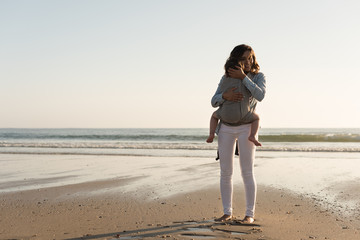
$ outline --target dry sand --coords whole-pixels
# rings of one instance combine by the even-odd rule
[[[212,220],[222,215],[220,196],[218,186],[212,186],[207,189],[189,193],[180,193],[164,198],[159,198],[151,189],[140,189],[134,192],[123,193],[116,191],[101,192],[102,189],[110,189],[120,185],[131,184],[135,179],[128,178],[84,183],[80,184],[1,194],[0,239],[250,239],[282,239],[286,240],[315,239],[360,239],[360,220],[356,217],[339,216],[335,209],[327,209],[321,205],[321,199],[314,199],[293,194],[285,190],[259,186],[258,193],[255,225],[241,225],[236,220],[228,223],[217,223]],[[234,200],[234,208],[236,219],[242,219],[244,210],[244,195],[240,185],[235,187]]]

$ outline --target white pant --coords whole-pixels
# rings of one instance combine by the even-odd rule
[[[247,124],[238,126],[227,126],[222,124],[218,134],[218,143],[220,162],[220,168],[221,172],[220,183],[221,194],[224,211],[224,214],[232,215],[232,210],[233,184],[232,180],[233,170],[233,160],[236,140],[238,140],[238,146],[241,172],[244,184],[246,197],[246,216],[254,217],[256,194],[256,183],[253,171],[254,165],[255,152],[256,148],[254,144],[248,140],[251,129],[251,124]]]

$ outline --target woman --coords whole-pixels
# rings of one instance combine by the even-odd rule
[[[233,172],[233,159],[236,139],[238,143],[240,166],[245,189],[246,199],[246,211],[244,219],[242,221],[246,223],[252,223],[254,219],[256,195],[256,183],[253,171],[256,145],[248,139],[251,131],[251,124],[240,121],[236,123],[227,123],[221,120],[217,128],[221,175],[220,178],[220,186],[224,215],[216,220],[221,221],[231,220],[233,212],[232,206],[233,186],[232,178]],[[244,44],[235,47],[232,51],[227,61],[238,61],[240,66],[235,69],[229,68],[228,73],[231,78],[239,79],[250,93],[250,97],[245,99],[243,93],[238,92],[236,88],[229,89],[224,92],[218,87],[216,92],[211,101],[213,107],[218,107],[226,101],[234,101],[232,102],[245,101],[249,104],[249,108],[254,111],[258,101],[262,101],[265,95],[266,85],[265,75],[259,72],[260,68],[256,60],[255,54],[253,50],[250,46]]]

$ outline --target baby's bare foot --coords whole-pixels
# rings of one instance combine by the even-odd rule
[[[207,140],[205,141],[208,143],[212,143],[215,136],[214,134],[210,134]]]
[[[262,146],[262,144],[253,136],[249,136],[248,140],[252,142],[257,146]]]

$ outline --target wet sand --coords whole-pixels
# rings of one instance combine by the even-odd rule
[[[212,185],[192,192],[178,193],[168,196],[159,196],[154,190],[144,187],[130,192],[108,191],[115,187],[130,185],[140,179],[130,178],[115,178],[110,180],[96,181],[63,186],[5,193],[1,193],[0,239],[250,239],[343,239],[360,239],[360,219],[353,216],[341,216],[333,207],[329,208],[321,204],[321,199],[313,199],[305,195],[293,194],[287,190],[262,186],[258,186],[258,193],[256,214],[256,221],[251,225],[242,225],[236,220],[226,223],[214,223],[214,218],[222,215],[222,209],[218,185]],[[243,217],[244,205],[244,196],[241,184],[236,184],[234,198],[234,213],[238,220]],[[356,185],[349,185],[347,191],[355,191]]]
[[[359,153],[322,153],[258,152],[255,167],[258,190],[255,225],[240,225],[238,220],[244,218],[244,193],[238,164],[235,160],[234,175],[235,190],[234,195],[234,214],[237,219],[226,224],[214,222],[214,218],[222,216],[222,209],[219,188],[219,163],[213,159],[206,158],[117,156],[32,155],[2,154],[0,158],[2,164],[0,184],[0,239],[285,239],[360,239]]]

